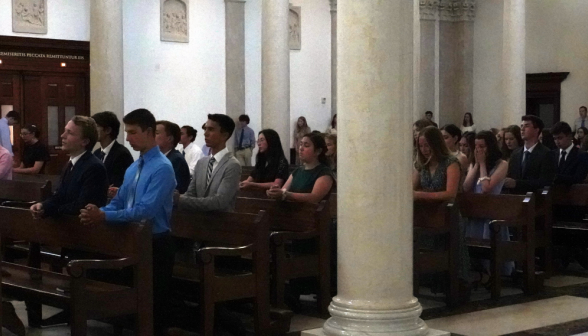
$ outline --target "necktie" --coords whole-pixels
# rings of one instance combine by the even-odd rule
[[[566,151],[564,151],[566,150],[562,151],[560,160],[559,161],[558,167],[560,171],[561,171],[564,165],[566,157]]]
[[[530,153],[529,151],[525,151],[524,154],[522,163],[521,168],[521,177],[523,177],[525,172],[526,164],[528,160]]]
[[[103,161],[105,161],[106,153],[103,151],[101,151],[101,161],[105,162]]]
[[[208,165],[207,174],[206,186],[208,186],[210,182],[212,174],[213,169],[213,165],[216,161],[214,157],[211,157],[211,158]]]
[[[144,160],[142,156],[141,156],[138,161],[139,161],[137,170],[133,181],[128,193],[126,208],[128,209],[133,207],[134,206],[136,191],[138,183],[139,178],[144,164]]]
[[[582,119],[581,126],[581,127],[585,127],[585,119]]]
[[[69,174],[73,168],[73,164],[71,160],[70,160],[63,173],[63,176],[62,181],[66,181],[66,180],[69,175]]]
[[[185,158],[185,150],[184,151],[183,149],[182,154]]]
[[[238,149],[243,149],[244,132],[244,129],[242,129],[241,132],[239,144]]]

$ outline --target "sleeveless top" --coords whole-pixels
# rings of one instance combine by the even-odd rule
[[[431,176],[429,169],[426,167],[419,172],[420,176],[420,183],[422,191],[429,192],[438,192],[446,190],[447,180],[447,169],[451,164],[456,163],[459,165],[458,159],[455,156],[451,155],[444,160],[439,161],[438,166],[434,174]]]
[[[504,184],[505,180],[504,178],[503,180],[498,183],[492,190],[490,194],[496,195],[501,194],[502,188]],[[475,186],[474,187],[474,193],[479,194],[483,193],[482,192],[482,185],[476,182]],[[498,165],[496,165],[488,174],[489,177],[491,177],[497,169]],[[478,176],[479,178],[479,173]]]

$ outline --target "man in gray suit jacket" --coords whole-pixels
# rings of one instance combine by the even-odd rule
[[[205,157],[199,160],[196,165],[193,178],[186,193],[182,195],[175,193],[174,198],[179,209],[193,211],[234,211],[241,174],[241,167],[237,159],[226,149],[226,143],[231,136],[235,128],[235,123],[230,117],[220,114],[209,114],[204,134],[206,144],[211,150],[211,156]]]

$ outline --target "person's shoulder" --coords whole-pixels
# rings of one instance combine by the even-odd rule
[[[546,146],[540,142],[539,142],[534,150],[538,151],[538,153],[545,155],[551,151],[551,149],[550,149]]]
[[[231,166],[239,165],[239,169],[240,168],[240,164],[239,162],[232,153],[231,154],[230,152],[226,154],[227,160],[227,164]]]

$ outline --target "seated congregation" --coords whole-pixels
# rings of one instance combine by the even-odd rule
[[[429,275],[420,279],[425,286],[431,287],[432,292],[446,292],[448,304],[468,302],[472,289],[485,288],[491,292],[492,299],[500,297],[502,280],[508,279],[520,284],[525,293],[533,294],[541,288],[542,281],[553,274],[554,245],[567,245],[571,232],[560,224],[571,209],[577,216],[567,222],[581,222],[584,218],[586,202],[574,201],[583,197],[584,192],[582,186],[588,176],[588,154],[581,149],[581,142],[575,138],[572,128],[567,122],[557,122],[548,130],[544,129],[544,121],[533,115],[522,116],[520,126],[512,125],[500,130],[473,130],[472,114],[467,113],[463,123],[464,134],[456,125],[448,124],[439,129],[426,117],[414,123],[415,161],[413,179],[415,207],[415,282],[415,292],[418,293],[418,273]],[[447,270],[419,265],[420,261],[429,253],[446,249]],[[580,252],[577,261],[586,260],[586,252]],[[563,262],[570,263],[570,256],[567,252]],[[587,250],[584,246],[575,252]]]
[[[288,166],[278,133],[271,129],[261,130],[255,142],[259,148],[255,165],[244,180],[238,158],[226,147],[237,125],[229,116],[211,113],[203,127],[207,156],[194,143],[197,131],[189,126],[180,127],[170,121],[157,121],[149,110],[139,109],[126,114],[123,120],[127,143],[141,155],[134,162],[128,149],[116,141],[121,124],[112,112],[100,112],[91,117],[75,116],[66,125],[61,137],[64,151],[71,157],[58,180],[55,193],[31,193],[47,186],[18,177],[12,182],[13,163],[10,153],[0,156],[2,169],[6,169],[0,213],[6,219],[0,230],[3,235],[3,326],[18,335],[25,335],[25,326],[16,314],[11,302],[25,300],[29,327],[40,327],[63,323],[70,323],[72,335],[86,335],[88,319],[112,323],[116,331],[133,328],[137,335],[178,335],[187,330],[198,331],[203,335],[212,335],[219,331],[244,336],[247,330],[234,309],[253,316],[255,335],[283,334],[289,330],[290,308],[299,309],[300,294],[317,293],[317,308],[324,316],[336,285],[331,277],[336,251],[329,201],[335,186],[336,134],[307,133],[300,138],[297,156],[301,164],[297,167]],[[45,158],[40,155],[21,165],[20,173],[41,174]],[[63,309],[59,314],[43,319],[41,304]],[[20,135],[34,145],[36,128],[29,126]],[[14,230],[20,220],[28,229]],[[180,142],[184,146],[182,152],[175,149]],[[241,303],[238,308],[225,302]],[[101,148],[91,153],[97,142]]]

